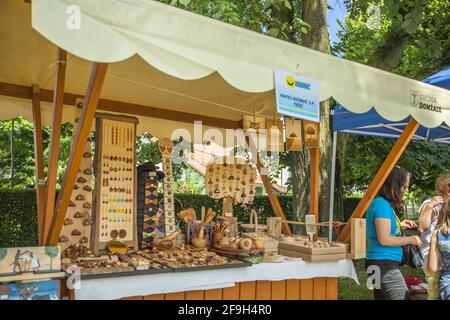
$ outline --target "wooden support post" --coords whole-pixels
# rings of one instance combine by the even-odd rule
[[[272,193],[272,183],[269,177],[265,174],[264,170],[264,166],[260,160],[259,152],[257,147],[256,147],[252,138],[247,137],[247,142],[249,146],[250,150],[255,151],[257,160],[256,162],[257,168],[263,182],[263,184],[267,194],[272,207],[277,217],[281,217],[283,221],[287,220],[285,216],[282,208],[277,197]],[[288,224],[284,222],[282,226],[284,234],[288,235],[292,235],[292,232]]]
[[[38,85],[34,84],[32,87],[33,94],[32,101],[32,105],[34,142],[35,167],[36,183],[36,193],[38,217],[38,225],[39,245],[43,245],[44,239],[44,230],[45,202],[45,183],[44,166],[43,153],[42,130],[40,99],[40,89]]]
[[[47,241],[47,245],[57,245],[59,235],[61,231],[70,199],[83,155],[84,151],[90,132],[97,105],[99,100],[107,69],[108,64],[100,63],[95,63],[92,70],[90,79],[75,134],[70,153],[66,172],[63,180],[62,187],[56,202],[56,213],[52,222],[49,235]]]
[[[48,171],[46,191],[46,198],[45,203],[46,205],[44,219],[44,239],[46,239],[50,228],[54,213],[54,209],[57,179],[59,156],[59,148],[61,132],[61,127],[63,108],[66,67],[67,53],[62,49],[58,48],[57,53],[55,88],[53,100],[53,112],[51,138],[48,167]]]
[[[314,241],[317,241],[318,234],[319,212],[319,174],[320,152],[320,148],[311,148],[310,151],[311,156],[310,169],[310,201],[309,214],[313,214],[315,217],[315,223],[316,221],[315,230]]]
[[[409,122],[395,144],[384,162],[369,186],[364,196],[360,201],[358,205],[355,209],[350,219],[353,218],[362,218],[373,200],[376,196],[392,170],[403,153],[409,143],[420,126],[418,122],[412,118]],[[351,227],[349,222],[344,228],[337,240],[341,242],[346,242],[349,240]]]

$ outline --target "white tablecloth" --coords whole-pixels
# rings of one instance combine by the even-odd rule
[[[329,262],[311,263],[303,261],[285,261],[281,263],[262,263],[245,268],[223,269],[203,271],[168,273],[134,276],[114,277],[98,279],[82,280],[80,289],[75,289],[75,300],[112,300],[127,297],[180,292],[198,290],[203,290],[232,287],[239,282],[262,280],[276,281],[294,279],[305,279],[327,277],[349,277],[358,283],[357,275],[352,260],[342,260]]]

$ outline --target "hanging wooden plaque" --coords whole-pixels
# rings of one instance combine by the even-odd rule
[[[246,131],[250,129],[254,129],[257,133],[261,129],[265,129],[266,127],[266,119],[262,117],[258,117],[254,115],[244,115],[243,118],[243,130]]]
[[[320,144],[319,125],[319,123],[310,121],[303,120],[304,139],[304,143],[306,148],[319,148]]]
[[[113,240],[121,241],[131,248],[137,249],[136,190],[136,127],[138,122],[138,118],[105,114],[96,114],[97,119],[96,126],[96,149],[95,158],[96,170],[95,201],[94,205],[95,215],[95,224],[92,234],[92,244],[95,252],[106,249],[106,245]]]
[[[292,151],[297,152],[303,151],[302,126],[302,121],[300,120],[295,119],[291,118],[285,118],[286,130],[286,148],[288,151]]]
[[[173,177],[172,154],[174,147],[172,141],[166,137],[162,137],[158,142],[158,147],[161,153],[163,161],[164,181],[164,223],[164,230],[166,237],[176,231],[175,203],[174,199],[173,190]]]
[[[267,133],[266,137],[267,145],[267,151],[276,152],[284,152],[285,148],[284,147],[284,139],[283,135],[284,133],[283,126],[283,122],[279,120],[275,119],[266,119],[266,127]]]

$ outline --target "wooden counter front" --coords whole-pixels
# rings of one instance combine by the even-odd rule
[[[220,289],[204,290],[144,296],[139,296],[124,298],[121,300],[338,300],[338,283],[337,278],[315,278],[313,279],[293,280],[271,281],[257,281],[237,283],[234,287]]]

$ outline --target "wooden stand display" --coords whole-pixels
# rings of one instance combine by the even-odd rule
[[[135,148],[137,119],[132,117],[119,116],[104,114],[97,114],[96,133],[96,147],[95,162],[97,166],[96,171],[95,200],[95,227],[92,234],[92,241],[94,253],[106,249],[106,245],[113,240],[121,241],[131,248],[137,249],[136,202],[135,196],[136,192],[136,164]]]
[[[91,142],[89,139],[86,144],[79,172],[77,176],[76,181],[70,202],[66,213],[66,217],[58,240],[58,244],[63,251],[72,245],[79,244],[88,247],[90,246],[92,218],[92,196],[93,192],[92,185],[92,178],[93,174],[92,165],[92,153]]]

